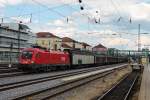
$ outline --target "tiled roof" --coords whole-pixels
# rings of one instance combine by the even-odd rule
[[[37,38],[60,38],[61,40],[61,38],[49,32],[38,32],[37,34],[36,32]]]
[[[62,43],[62,47],[65,48],[72,48],[72,47],[64,43]]]
[[[84,42],[81,43],[86,46],[92,46]]]
[[[62,42],[78,42],[68,37],[63,37],[62,40]]]
[[[100,44],[94,47],[92,48],[107,48],[101,44]]]

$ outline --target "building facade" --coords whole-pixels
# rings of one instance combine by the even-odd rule
[[[82,43],[82,50],[85,50],[92,51],[92,46],[86,43],[82,42],[81,45]]]
[[[92,47],[88,44],[83,42],[79,42],[75,40],[68,37],[66,37],[62,38],[62,40],[63,44],[67,45],[68,48],[68,46],[72,49],[76,49],[83,50],[87,50],[91,51],[92,49]]]
[[[65,44],[69,46],[73,49],[82,49],[82,44],[79,42],[72,39],[68,37],[63,37],[62,40],[63,44]]]
[[[97,52],[101,54],[106,54],[107,52],[107,48],[101,44],[99,44],[95,46],[92,48],[92,51]]]
[[[75,45],[77,41],[74,40],[68,37],[63,37],[62,39],[62,43],[65,44],[73,49],[74,47],[75,49]]]
[[[28,47],[33,44],[35,43],[33,42],[29,42],[29,41],[31,37],[30,36],[34,34],[31,32],[29,27],[23,24],[17,23],[1,23],[0,26],[0,63],[4,61],[8,61],[8,59],[14,58],[11,60],[15,60],[16,63],[18,59],[18,53],[20,50],[20,49]],[[33,41],[36,39],[32,37],[32,41]]]
[[[60,50],[62,45],[62,39],[59,37],[49,32],[40,32],[36,33],[37,37],[36,42],[37,45],[48,49],[51,50]]]
[[[62,50],[69,49],[74,49],[72,47],[64,43],[62,43]]]

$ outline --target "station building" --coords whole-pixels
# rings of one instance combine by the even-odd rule
[[[92,50],[92,47],[88,44],[83,42],[79,42],[73,39],[68,37],[64,37],[63,39],[62,37],[62,42],[64,46],[68,47],[73,49],[86,50]],[[64,45],[64,44],[65,44],[66,45]]]
[[[62,45],[62,38],[59,37],[49,32],[38,32],[37,34],[36,32],[37,39],[36,40],[36,44],[39,46],[44,47],[50,50],[60,50]]]
[[[64,43],[62,43],[62,50],[67,49],[74,49],[72,47]]]
[[[84,42],[81,42],[82,46],[82,50],[87,50],[92,51],[92,46]]]
[[[76,49],[74,48],[78,49],[82,47],[81,46],[80,43],[79,43],[73,39],[68,37],[63,37],[62,40],[63,44],[67,44],[65,45],[71,46],[69,47]]]
[[[36,44],[39,46],[46,48],[50,50],[58,50],[71,49],[86,50],[92,50],[92,47],[88,44],[83,42],[79,42],[75,40],[68,37],[64,37],[62,38],[57,36],[52,33],[48,32],[39,32],[37,33],[36,34],[37,38],[36,40]]]

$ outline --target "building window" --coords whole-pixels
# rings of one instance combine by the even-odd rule
[[[57,50],[57,44],[54,45],[54,50]]]
[[[42,45],[44,45],[44,40],[42,40]]]
[[[86,49],[86,45],[83,45],[83,48]]]

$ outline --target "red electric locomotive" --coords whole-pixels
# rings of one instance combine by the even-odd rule
[[[37,48],[25,48],[27,49],[23,49],[20,55],[20,65],[18,67],[23,70],[30,70],[30,68],[33,72],[33,70],[36,71],[48,71],[54,69],[58,67],[63,67],[61,68],[69,67],[70,64],[69,53],[65,52],[57,51],[52,51],[44,50]]]

